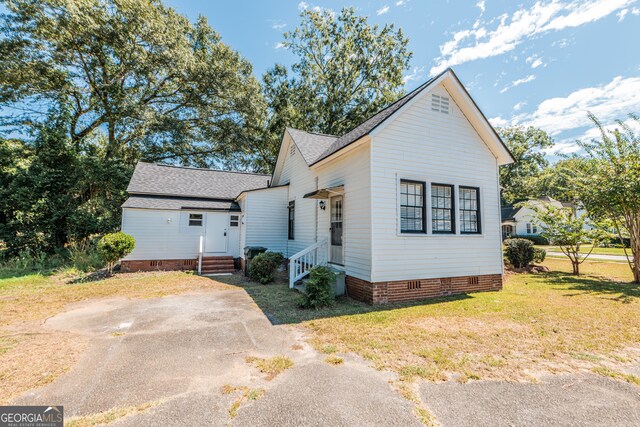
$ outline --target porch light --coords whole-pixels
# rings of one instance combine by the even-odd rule
[[[319,203],[319,205],[320,209],[324,211],[326,208],[326,202],[323,200],[322,199]]]

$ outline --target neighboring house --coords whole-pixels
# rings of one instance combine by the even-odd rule
[[[342,136],[323,135],[292,129],[285,130],[273,176],[212,171],[145,164],[138,164],[128,191],[133,195],[123,206],[123,230],[137,238],[137,248],[124,260],[125,268],[154,268],[154,264],[170,258],[172,267],[182,263],[192,266],[199,256],[199,236],[204,236],[204,255],[210,264],[217,262],[212,256],[244,258],[243,247],[256,245],[280,252],[289,258],[290,285],[305,276],[313,265],[329,264],[345,272],[347,292],[352,297],[372,303],[398,302],[463,292],[500,289],[502,285],[502,260],[498,172],[499,166],[513,162],[512,156],[452,70],[448,69]],[[165,176],[170,169],[183,171],[172,178]],[[158,204],[141,202],[149,198],[163,200]],[[145,171],[150,172],[145,179],[140,178]]]
[[[539,222],[534,219],[534,211],[530,208],[526,206],[504,206],[501,208],[502,230],[503,239],[509,238],[513,236],[539,236],[545,224]],[[559,201],[551,197],[544,196],[538,199],[531,199],[526,203],[537,205],[550,205],[559,208],[571,208],[576,216],[580,216],[586,213],[583,208],[576,207],[575,203]],[[585,225],[585,229],[591,229],[591,226]]]

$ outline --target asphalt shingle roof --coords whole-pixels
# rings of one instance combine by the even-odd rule
[[[126,192],[133,194],[139,194],[190,197],[212,199],[224,199],[233,200],[243,191],[267,187],[270,175],[193,168],[138,162]]]
[[[446,73],[451,72],[457,81],[457,77],[450,68],[446,70],[424,83],[395,102],[391,104],[348,132],[339,137],[330,135],[316,134],[294,129],[287,129],[299,148],[308,164],[312,165],[324,159],[368,134],[415,97],[436,80]],[[508,149],[497,134],[496,136],[508,152]],[[324,151],[320,152],[323,147]]]
[[[312,164],[319,159],[328,148],[335,142],[338,137],[331,135],[313,133],[291,128],[287,128],[287,132],[289,133],[299,150],[308,165]]]
[[[502,206],[501,209],[501,220],[503,221],[511,219],[513,219],[516,213],[521,209],[520,207],[508,206]]]
[[[239,211],[240,207],[236,202],[229,200],[216,200],[197,198],[188,198],[151,195],[131,195],[121,207],[125,208],[152,209],[161,209],[174,210],[189,209],[198,210],[202,209],[207,210],[224,210]]]
[[[308,165],[311,165],[329,156],[366,135],[374,129],[402,107],[436,79],[440,77],[440,74],[423,84],[397,101],[391,104],[351,130],[340,136],[312,133],[296,129],[288,128],[287,130],[298,147]]]

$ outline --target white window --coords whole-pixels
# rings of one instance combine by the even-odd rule
[[[431,185],[431,210],[432,216],[431,220],[432,226],[432,233],[437,234],[455,234],[454,200],[454,186],[447,184],[434,184]]]
[[[436,111],[441,112],[447,114],[449,113],[449,98],[445,96],[442,96],[434,94],[432,96],[432,105],[431,107],[433,111]]]
[[[464,234],[481,234],[480,213],[480,192],[479,188],[473,187],[459,186],[459,193],[460,225],[460,232]]]
[[[531,223],[527,223],[526,226],[526,230],[527,234],[531,234],[532,223],[531,225]]]
[[[402,233],[426,233],[425,183],[419,181],[401,180],[400,187],[400,221]]]
[[[533,233],[533,234],[537,234],[537,225],[535,224],[532,225]]]
[[[189,214],[189,226],[195,226],[199,227],[203,225],[203,214]]]
[[[237,215],[231,215],[230,218],[230,226],[233,227],[237,227],[239,223],[239,216]]]

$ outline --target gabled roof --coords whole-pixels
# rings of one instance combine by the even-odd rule
[[[127,188],[129,194],[163,195],[170,196],[234,200],[242,191],[268,187],[270,175],[241,172],[236,172],[175,166],[142,162],[138,162]]]
[[[449,68],[432,78],[400,99],[381,110],[351,130],[340,136],[317,134],[295,129],[288,128],[287,131],[300,150],[307,164],[311,166],[327,158],[372,132],[383,124],[391,117],[408,104],[426,89],[439,82],[447,80],[451,87],[455,87],[459,94],[458,98],[470,105],[474,121],[481,124],[482,130],[477,129],[485,141],[490,140],[494,148],[490,148],[497,151],[504,164],[512,162],[513,158],[511,153],[457,77],[452,69]]]
[[[518,211],[522,208],[521,207],[507,206],[502,206],[501,209],[501,220],[504,221],[509,220],[513,220]]]
[[[308,132],[291,128],[286,128],[287,131],[293,140],[308,165],[310,165],[317,161],[330,146],[335,142],[338,137],[331,135]]]

